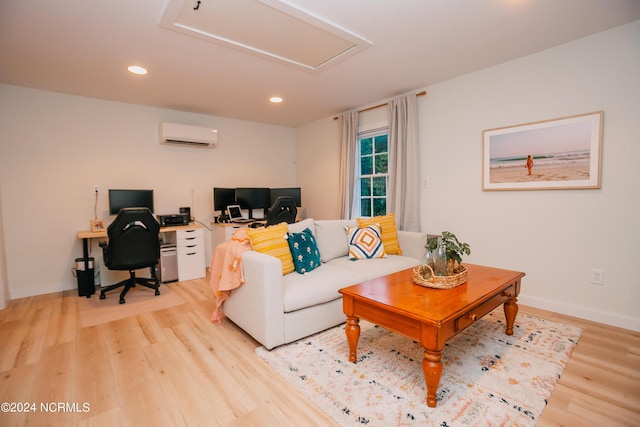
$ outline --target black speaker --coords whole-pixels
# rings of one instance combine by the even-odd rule
[[[191,222],[191,220],[192,220],[190,212],[190,207],[181,207],[180,206],[179,211],[182,214],[186,214]]]

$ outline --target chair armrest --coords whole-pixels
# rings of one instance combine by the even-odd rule
[[[267,348],[271,348],[284,342],[284,313],[282,265],[278,258],[251,250],[244,253],[242,259],[242,265],[245,282],[242,286],[232,291],[230,297],[223,303],[223,311],[226,316]]]
[[[100,241],[99,243],[99,247],[101,247],[103,252],[103,259],[104,265],[108,267],[110,264],[110,258],[108,248],[108,242],[104,241]]]
[[[421,261],[425,252],[425,247],[427,239],[427,233],[419,232],[404,231],[398,230],[397,233],[399,243],[403,253],[403,255],[415,258]]]

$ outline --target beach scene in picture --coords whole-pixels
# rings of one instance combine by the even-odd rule
[[[524,183],[528,182],[590,180],[590,174],[592,131],[593,127],[590,121],[577,121],[577,122],[537,128],[534,127],[520,131],[510,131],[489,136],[489,183],[493,184],[506,183]]]

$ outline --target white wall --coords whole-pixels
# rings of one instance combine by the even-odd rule
[[[6,261],[4,241],[4,229],[2,219],[2,215],[0,215],[0,311],[6,307],[9,298],[8,291],[8,280],[6,272]],[[2,209],[2,202],[1,191],[0,194],[0,213]]]
[[[297,149],[297,181],[302,189],[302,204],[305,210],[305,216],[317,219],[329,219],[338,218],[340,214],[340,204],[338,199],[339,191],[339,164],[340,152],[339,141],[340,135],[337,123],[332,117],[311,123],[296,130]]]
[[[0,84],[0,189],[8,288],[12,299],[77,287],[71,272],[75,258],[82,256],[81,241],[75,237],[78,230],[87,229],[94,214],[93,184],[99,185],[98,216],[109,221],[107,189],[112,188],[154,188],[156,214],[176,214],[181,206],[192,206],[192,216],[209,226],[213,216],[212,187],[271,186],[295,186],[295,130],[290,128],[66,95]],[[217,128],[219,132],[219,145],[211,149],[163,145],[159,143],[158,128],[161,121],[166,121]],[[101,266],[102,282],[109,283],[119,276]],[[101,260],[100,249],[94,241],[92,255]],[[210,235],[207,231],[207,264],[211,254]]]
[[[640,257],[640,166],[640,79],[640,20],[613,30],[426,88],[428,95],[418,98],[422,172],[429,185],[423,189],[423,230],[430,232],[452,231],[473,247],[468,262],[526,271],[519,302],[640,331],[640,277],[635,264]],[[482,130],[590,112],[604,110],[602,189],[593,190],[482,192]],[[326,119],[297,129],[298,164],[313,162],[335,166],[323,168],[323,177],[337,174],[337,159],[330,160],[339,145],[338,140],[328,141],[329,134],[339,135],[336,122]],[[324,206],[307,210],[307,216],[325,216],[336,212],[337,201],[323,194]],[[311,176],[300,167],[297,172],[299,182],[316,182],[316,192],[325,191],[318,176]],[[601,286],[590,284],[592,267],[605,269],[605,285]]]

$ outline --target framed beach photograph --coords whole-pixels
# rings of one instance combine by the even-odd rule
[[[483,131],[483,190],[538,190],[561,189],[589,189],[600,188],[601,149],[602,137],[603,111],[531,123],[486,130]]]

